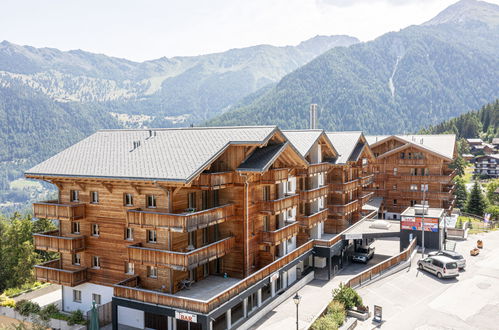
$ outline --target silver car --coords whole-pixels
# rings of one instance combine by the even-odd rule
[[[430,256],[418,262],[418,266],[420,270],[425,270],[436,275],[439,278],[448,278],[460,276],[459,275],[457,262],[447,257],[443,256]]]
[[[456,262],[460,270],[464,270],[466,266],[466,259],[460,253],[453,251],[441,250],[443,251],[439,251],[431,252],[427,255],[432,256],[444,256],[448,257]]]

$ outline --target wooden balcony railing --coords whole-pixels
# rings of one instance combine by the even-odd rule
[[[270,183],[272,184],[277,183],[288,180],[289,172],[290,171],[286,168],[281,168],[283,169],[271,169],[264,173],[261,178],[261,182],[264,183]]]
[[[186,213],[169,213],[160,209],[137,209],[127,210],[127,226],[154,227],[156,228],[161,227],[168,228],[173,231],[182,232],[194,231],[202,228],[226,221],[234,215],[234,206],[230,204],[212,208],[196,212]]]
[[[388,191],[388,199],[403,199],[401,198],[416,200],[423,200],[423,191],[400,190],[395,191]],[[429,200],[450,200],[453,196],[450,191],[442,192],[434,191],[430,191],[425,193],[425,198]]]
[[[309,190],[304,190],[299,192],[300,198],[300,200],[307,202],[309,202],[321,197],[326,197],[328,194],[329,188],[326,186],[323,186]]]
[[[344,205],[338,204],[328,205],[329,213],[332,214],[344,216],[354,212],[358,210],[359,206],[358,205],[358,200],[353,200]]]
[[[62,253],[60,252],[74,253],[81,250],[85,250],[85,241],[84,236],[60,236],[58,230],[40,233],[33,234],[34,242],[35,249]]]
[[[85,204],[81,203],[70,203],[64,204],[57,201],[47,201],[43,202],[33,203],[34,217],[39,218],[43,218],[61,220],[73,220],[80,219],[85,217]]]
[[[72,287],[78,285],[87,281],[88,277],[87,268],[79,268],[63,269],[61,264],[61,260],[57,259],[35,266],[35,276],[38,281],[49,282],[49,283],[63,285]]]
[[[440,175],[429,174],[431,175],[412,175],[409,173],[401,173],[399,172],[396,176],[392,173],[380,173],[376,174],[376,179],[380,181],[385,181],[389,179],[395,179],[399,181],[415,183],[436,183],[447,184],[452,181],[456,173],[455,170],[451,172]]]
[[[299,222],[295,221],[281,228],[274,231],[261,231],[261,241],[268,244],[275,245],[279,244],[283,241],[291,238],[292,237],[297,235],[299,231]]]
[[[331,163],[327,162],[323,162],[321,163],[309,164],[309,166],[305,169],[299,169],[298,172],[299,175],[313,175],[319,173],[327,172],[330,168],[331,167]]]
[[[121,282],[114,285],[114,296],[129,299],[160,305],[169,306],[173,308],[182,309],[194,312],[206,314],[238,295],[253,285],[265,279],[283,267],[305,254],[310,252],[313,247],[313,241],[310,240],[286,255],[278,259],[225,290],[210,299],[204,300],[179,296],[141,288],[137,287],[140,285],[139,278],[136,276]]]
[[[311,215],[307,216],[302,215],[297,217],[298,221],[300,225],[307,228],[311,228],[315,226],[317,224],[326,220],[327,218],[328,213],[328,209],[327,208],[319,211]]]
[[[329,184],[330,190],[331,191],[339,193],[343,193],[355,190],[357,189],[359,184],[359,180],[355,179],[347,182],[341,183],[334,182]]]
[[[279,199],[266,201],[260,201],[260,211],[265,212],[278,213],[289,208],[297,205],[299,201],[299,195],[297,194],[292,194],[294,195],[286,196],[284,197]]]
[[[374,174],[371,174],[360,178],[360,183],[362,187],[368,186],[369,185],[373,183],[374,179]]]
[[[375,192],[363,192],[363,193],[359,198],[359,202],[362,204],[360,205],[364,205],[373,197],[374,193]]]
[[[128,260],[135,263],[169,267],[178,270],[186,270],[191,269],[215,259],[222,257],[228,253],[235,245],[235,237],[229,237],[188,252],[180,252],[142,247],[140,243],[128,246]]]
[[[208,188],[221,188],[225,186],[230,185],[234,183],[234,172],[230,171],[225,172],[201,173],[197,179],[193,181],[191,185],[195,187]]]

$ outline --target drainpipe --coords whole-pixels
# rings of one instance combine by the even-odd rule
[[[249,240],[248,236],[249,230],[249,203],[248,199],[249,195],[249,189],[248,176],[244,174],[239,173],[240,176],[244,178],[245,183],[245,197],[244,208],[245,228],[246,232],[245,236],[244,253],[244,277],[246,277],[247,273],[248,264],[249,248]]]

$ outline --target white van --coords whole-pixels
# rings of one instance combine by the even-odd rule
[[[456,261],[444,256],[431,256],[418,261],[418,266],[420,270],[425,270],[430,272],[434,274],[439,278],[446,278],[455,277],[459,276],[458,266]]]

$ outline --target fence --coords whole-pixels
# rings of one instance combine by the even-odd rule
[[[97,308],[99,324],[101,327],[111,323],[112,321],[112,302],[108,302],[108,303],[102,305],[98,305]],[[91,310],[90,310],[86,312],[87,320],[91,320]]]

